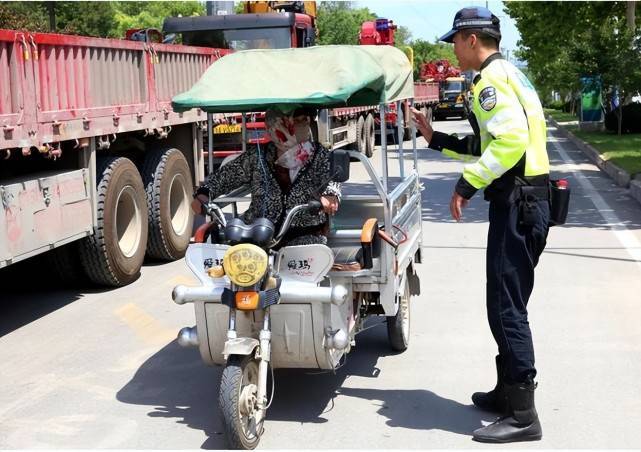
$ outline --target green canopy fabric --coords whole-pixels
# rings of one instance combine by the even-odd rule
[[[390,46],[345,46],[341,45],[290,49],[251,50],[232,53],[214,62],[191,89],[174,97],[172,103],[175,111],[185,111],[196,107],[212,113],[263,111],[269,108],[277,108],[285,112],[301,107],[331,108],[376,105],[410,98],[414,95],[412,67],[406,55],[400,50]]]

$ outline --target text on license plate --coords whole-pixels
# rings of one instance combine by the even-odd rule
[[[242,129],[242,125],[240,124],[219,124],[213,128],[213,134],[235,133],[240,133]]]

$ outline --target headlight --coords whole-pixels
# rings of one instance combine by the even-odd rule
[[[249,287],[259,282],[267,270],[268,260],[267,254],[264,250],[253,244],[239,244],[228,249],[223,258],[223,266],[226,274],[234,284],[243,287]]]

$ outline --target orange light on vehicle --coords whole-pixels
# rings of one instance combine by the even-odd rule
[[[259,294],[256,292],[236,292],[235,297],[236,304],[236,308],[240,310],[254,310],[258,307],[259,303]]]

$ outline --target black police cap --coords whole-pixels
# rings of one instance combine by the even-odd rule
[[[441,41],[452,43],[454,35],[459,31],[465,29],[479,29],[485,34],[500,41],[501,37],[500,28],[500,21],[489,9],[482,7],[469,7],[459,10],[456,14],[453,23],[452,29],[439,39]]]

